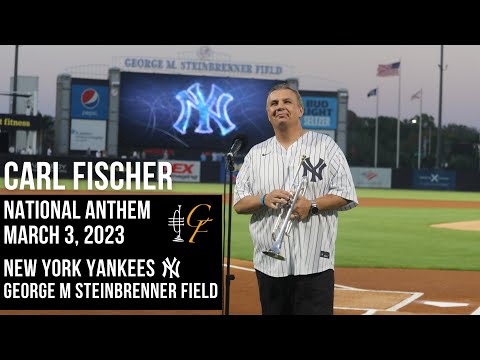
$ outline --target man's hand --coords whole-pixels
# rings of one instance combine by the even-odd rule
[[[268,207],[274,209],[278,209],[278,205],[280,204],[282,205],[287,203],[291,197],[292,196],[289,191],[281,190],[274,190],[264,196],[264,204]]]
[[[297,220],[303,220],[309,216],[310,212],[311,205],[311,201],[301,195],[298,196],[298,197],[291,215]]]

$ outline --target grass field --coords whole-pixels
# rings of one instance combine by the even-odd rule
[[[409,208],[361,207],[361,198],[411,199],[430,200],[480,201],[480,193],[464,192],[372,189],[357,189],[360,206],[350,211],[339,213],[339,227],[336,252],[336,267],[371,267],[480,270],[480,233],[476,231],[465,231],[431,228],[431,224],[460,221],[480,220],[480,209]],[[248,227],[250,215],[238,215],[232,211],[232,237],[231,257],[251,261],[253,249]],[[196,184],[174,183],[173,192],[184,193],[223,194],[224,184]],[[73,181],[61,181],[68,189],[72,189]],[[2,178],[0,180],[0,188],[4,187]],[[84,184],[81,189],[87,189]]]

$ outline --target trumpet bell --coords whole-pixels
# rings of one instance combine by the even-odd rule
[[[271,257],[276,259],[279,260],[285,261],[285,258],[278,253],[277,253],[272,249],[270,250],[263,251],[264,254]]]

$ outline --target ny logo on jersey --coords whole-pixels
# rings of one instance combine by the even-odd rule
[[[326,167],[324,160],[320,158],[318,162],[315,166],[312,166],[312,164],[309,157],[308,158],[307,157],[303,163],[304,172],[302,176],[306,176],[308,171],[309,172],[313,175],[312,176],[310,181],[315,182],[317,177],[319,181],[323,179],[322,174],[323,169]]]
[[[208,98],[205,98],[205,94],[201,91],[199,83],[195,83],[186,90],[182,91],[176,95],[176,99],[181,103],[181,112],[173,127],[182,134],[186,134],[192,112],[192,108],[197,110],[199,114],[198,125],[193,132],[205,134],[214,132],[210,125],[210,119],[214,120],[219,128],[222,136],[224,136],[236,128],[235,124],[231,122],[227,110],[227,104],[233,100],[233,96],[228,93],[223,92],[219,87],[214,84],[212,85]]]

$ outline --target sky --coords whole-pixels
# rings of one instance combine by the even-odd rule
[[[419,113],[421,104],[423,111],[438,121],[440,92],[440,45],[207,45],[218,57],[236,63],[267,64],[280,65],[288,71],[288,77],[298,78],[300,90],[317,90],[334,91],[341,88],[347,89],[349,96],[349,109],[362,117],[375,117],[377,99],[380,116],[398,117],[399,85],[400,79],[400,119],[412,118]],[[23,45],[19,47],[18,66],[18,75],[39,76],[39,112],[55,116],[56,90],[57,76],[75,66],[95,64],[113,65],[116,58],[129,56],[141,57],[178,58],[190,54],[196,54],[201,45]],[[444,59],[442,109],[442,124],[452,124],[465,125],[480,130],[480,71],[478,67],[480,60],[480,45],[444,45]],[[10,89],[10,79],[14,73],[15,45],[0,45],[0,93]],[[376,77],[378,64],[388,64],[401,61],[401,76]],[[9,113],[8,96],[0,96],[0,113]],[[367,98],[367,93],[378,86],[380,96]],[[411,100],[412,95],[422,88],[423,100]]]

